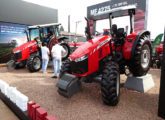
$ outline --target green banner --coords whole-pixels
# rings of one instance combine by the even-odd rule
[[[160,45],[163,35],[164,34],[159,34],[155,39],[153,44],[152,55],[155,56],[156,54],[156,50],[155,49],[157,45]]]

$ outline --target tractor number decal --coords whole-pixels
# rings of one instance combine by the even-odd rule
[[[97,50],[111,40],[109,39],[107,39],[101,43],[97,48]]]
[[[29,45],[27,46],[30,47],[36,44],[38,42],[35,42]]]
[[[101,43],[99,43],[101,44],[97,46],[97,50],[104,45],[110,41],[110,39],[107,39]],[[93,52],[94,53],[96,50],[96,48],[93,50],[94,51],[90,53],[91,56]],[[106,45],[106,47],[107,47],[107,46]]]

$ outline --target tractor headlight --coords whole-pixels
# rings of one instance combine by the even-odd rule
[[[79,58],[75,59],[75,63],[76,62],[82,61],[88,58],[88,54],[85,55]]]
[[[21,52],[23,50],[18,50],[13,53],[15,54]]]

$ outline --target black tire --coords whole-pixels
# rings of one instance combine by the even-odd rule
[[[41,68],[42,63],[41,58],[40,56],[36,54],[32,54],[27,61],[27,67],[30,72],[36,72],[40,70]]]
[[[69,45],[65,43],[61,43],[61,46],[65,49],[66,53],[62,58],[63,61],[67,59],[69,57],[70,53],[70,49]]]
[[[129,65],[129,69],[130,71],[133,75],[134,76],[141,76],[146,75],[146,74],[149,70],[151,65],[152,59],[151,57],[152,53],[152,49],[151,44],[149,40],[149,36],[142,35],[138,41],[137,45],[136,45],[133,58],[130,63]]]
[[[112,106],[116,106],[117,105],[119,101],[120,91],[120,73],[118,64],[114,62],[110,62],[108,63],[107,63],[103,71],[102,80],[101,86],[102,98],[104,104]]]
[[[70,60],[68,59],[66,60],[65,60],[61,68],[60,73],[60,78],[66,73],[70,73],[71,75],[71,71]]]

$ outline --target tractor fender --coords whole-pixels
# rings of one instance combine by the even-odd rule
[[[65,41],[67,38],[68,40],[68,38],[64,36],[60,36],[56,39],[60,42]]]
[[[125,42],[123,46],[123,55],[125,60],[129,60],[133,58],[135,49],[139,40],[141,36],[145,34],[150,35],[150,32],[146,30],[141,31],[137,32],[136,32],[129,35],[127,37],[125,40]]]
[[[144,31],[138,33],[134,41],[132,48],[131,55],[131,59],[133,59],[135,51],[136,45],[137,45],[138,41],[142,35],[147,34],[145,35],[150,35],[150,32],[146,30],[142,30]]]

